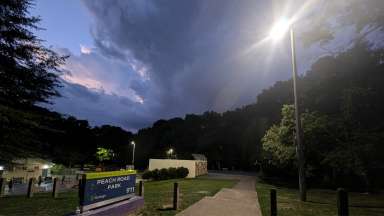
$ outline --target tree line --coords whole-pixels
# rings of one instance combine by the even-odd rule
[[[358,43],[353,48],[337,55],[320,58],[298,81],[300,106],[304,111],[301,115],[303,125],[307,170],[307,176],[312,184],[331,186],[332,185],[360,185],[362,189],[381,186],[382,178],[381,172],[384,168],[384,117],[381,112],[384,108],[384,88],[382,84],[384,80],[383,49],[375,49],[367,43]],[[265,176],[282,178],[295,182],[297,174],[296,147],[294,140],[294,118],[292,80],[278,82],[258,95],[256,103],[225,113],[207,112],[201,115],[188,114],[183,118],[156,121],[152,127],[139,130],[137,135],[140,165],[145,166],[147,158],[155,156],[159,157],[164,156],[166,149],[172,147],[180,157],[187,157],[191,153],[202,153],[207,155],[210,169],[225,168],[247,170],[261,168]]]
[[[279,81],[258,95],[255,103],[233,110],[221,113],[210,111],[200,114],[188,114],[183,117],[157,121],[150,127],[141,129],[135,134],[118,127],[107,125],[91,127],[87,121],[53,112],[36,105],[43,102],[49,102],[52,97],[60,95],[57,90],[60,85],[60,65],[65,63],[66,56],[60,56],[42,45],[40,40],[30,30],[37,27],[39,18],[28,16],[28,9],[32,1],[24,0],[0,2],[0,160],[8,162],[15,158],[26,157],[42,157],[67,166],[90,164],[97,164],[97,148],[109,149],[114,154],[104,163],[119,166],[130,164],[132,153],[131,140],[136,142],[136,167],[142,169],[147,167],[149,158],[167,158],[166,151],[172,148],[176,157],[182,159],[189,159],[192,153],[200,153],[207,156],[209,169],[261,170],[265,177],[296,181],[296,147],[294,141],[293,101],[292,80]],[[384,50],[363,40],[356,40],[351,49],[318,59],[307,72],[298,79],[300,105],[303,111],[301,115],[303,124],[308,183],[328,186],[337,185],[363,186],[368,189],[382,186],[384,163],[384,124],[382,112],[384,108],[384,74]]]

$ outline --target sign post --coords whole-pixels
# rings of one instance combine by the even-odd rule
[[[96,172],[83,174],[83,177],[80,182],[79,192],[80,200],[80,208],[81,212],[83,212],[111,204],[131,198],[135,196],[136,170],[122,170],[120,171]]]

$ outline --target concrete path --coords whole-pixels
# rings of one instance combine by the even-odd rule
[[[178,216],[249,216],[262,216],[255,188],[255,177],[253,176],[235,175],[215,174],[209,178],[236,179],[240,180],[232,189],[225,188],[221,189],[218,193],[211,197],[205,197],[199,201],[178,214]]]

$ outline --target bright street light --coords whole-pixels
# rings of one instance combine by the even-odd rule
[[[276,41],[281,39],[290,28],[292,23],[291,22],[291,21],[285,18],[282,18],[274,24],[269,34],[269,37],[274,40]]]
[[[166,152],[169,158],[171,157],[174,151],[171,147],[167,152]]]
[[[132,157],[132,166],[134,166],[134,162],[135,152],[135,147],[136,143],[133,141],[131,141],[131,145],[133,146]]]
[[[168,151],[168,154],[172,154],[173,153],[173,149],[171,147]]]
[[[300,112],[298,103],[297,90],[297,70],[296,59],[295,44],[295,40],[294,33],[292,25],[292,21],[287,19],[283,18],[276,23],[273,27],[270,33],[269,37],[274,40],[282,39],[285,33],[289,30],[290,32],[291,47],[292,67],[293,88],[294,94],[295,121],[296,140],[297,146],[298,165],[299,181],[300,201],[306,201],[306,190],[305,167],[305,161],[304,150],[303,135],[300,117]]]

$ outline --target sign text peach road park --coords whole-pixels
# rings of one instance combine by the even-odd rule
[[[79,192],[80,198],[80,205],[83,211],[99,207],[123,200],[135,196],[135,192],[136,170],[122,170],[120,171],[100,172],[88,173],[84,174]]]

